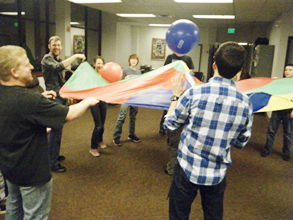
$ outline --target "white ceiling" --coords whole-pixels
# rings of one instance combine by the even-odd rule
[[[192,21],[199,26],[226,27],[236,27],[239,25],[246,25],[252,23],[256,23],[271,22],[280,16],[284,12],[291,10],[293,6],[293,0],[234,0],[234,3],[219,3],[215,4],[207,3],[209,4],[197,3],[176,3],[172,0],[122,0],[122,3],[116,3],[108,4],[110,3],[96,4],[81,4],[83,5],[94,8],[114,14],[119,13],[150,13],[159,16],[155,18],[127,18],[117,17],[117,21],[123,22],[127,22],[134,25],[163,24],[170,24],[179,19],[187,19]],[[221,20],[199,19],[192,18],[192,15],[235,15],[235,20]]]

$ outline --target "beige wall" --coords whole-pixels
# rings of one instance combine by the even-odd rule
[[[277,19],[271,24],[271,28],[269,37],[270,39],[270,44],[275,46],[274,60],[273,63],[272,77],[282,77],[285,64],[286,54],[288,39],[289,36],[293,36],[293,28],[292,24],[293,20],[293,10],[289,10],[291,11],[284,13]],[[278,22],[281,21],[280,23]]]

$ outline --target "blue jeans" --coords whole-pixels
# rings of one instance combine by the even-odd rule
[[[116,124],[113,137],[116,138],[120,138],[122,131],[122,127],[125,121],[127,114],[129,108],[129,114],[130,118],[129,125],[129,135],[134,135],[135,133],[135,126],[136,116],[138,112],[138,107],[129,106],[124,104],[122,104],[120,110],[118,118]]]
[[[191,208],[192,203],[197,195],[197,191],[199,190],[201,195],[202,207],[204,215],[205,220],[223,220],[223,204],[224,194],[226,186],[226,176],[222,182],[216,185],[209,186],[193,184],[188,178],[178,162],[177,163],[174,170],[174,175],[172,183],[170,188],[169,195],[169,220],[188,220]]]
[[[7,182],[9,194],[6,203],[6,207],[5,220],[44,220],[48,219],[49,211],[50,213],[50,208],[52,193],[52,178],[49,182],[43,185],[26,187],[20,186],[13,184],[8,181]]]
[[[48,140],[50,155],[50,162],[51,166],[56,166],[58,163],[58,159],[60,152],[61,143],[62,133],[63,126],[57,129],[53,127],[49,135]],[[57,102],[64,105],[66,104],[66,102],[65,100],[58,97],[55,98],[57,99],[51,100]]]
[[[91,148],[93,149],[97,149],[99,145],[99,143],[103,141],[104,126],[106,118],[107,110],[107,103],[100,101],[97,105],[93,106],[90,107],[91,112],[94,120],[95,126],[92,133],[91,144]]]
[[[290,114],[291,110],[282,110],[280,111],[276,111],[272,112],[272,115],[270,121],[270,125],[268,131],[268,135],[266,143],[265,148],[266,151],[271,152],[272,150],[274,140],[276,133],[277,133],[280,122],[282,122],[283,128],[283,153],[289,155],[290,155],[291,142],[292,136],[292,123],[293,119],[290,118]]]

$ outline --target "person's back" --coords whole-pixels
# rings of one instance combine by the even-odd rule
[[[246,123],[252,112],[250,111],[249,98],[236,89],[234,82],[224,78],[214,77],[207,83],[199,87],[195,87],[187,91],[182,102],[188,101],[188,108],[190,113],[187,120],[185,128],[181,135],[181,140],[178,153],[183,156],[179,160],[182,164],[187,162],[189,157],[194,158],[193,164],[184,166],[191,174],[190,178],[195,179],[198,184],[206,184],[210,185],[215,184],[215,178],[218,183],[223,179],[226,169],[231,163],[230,151],[231,145],[241,148],[236,141],[238,136],[243,132],[242,128]],[[198,176],[199,173],[206,173],[206,178],[202,179]],[[210,167],[213,173],[212,175],[207,174]],[[178,104],[177,111],[183,110]],[[202,167],[197,165],[202,163],[206,165]],[[192,149],[187,148],[186,146],[193,146]],[[181,113],[185,115],[187,110]],[[180,117],[179,113],[176,117]],[[193,175],[195,172],[197,175]]]
[[[239,91],[236,87],[235,83],[231,80],[236,74],[240,74],[244,64],[245,58],[245,49],[236,43],[228,42],[221,45],[215,54],[215,61],[213,65],[214,71],[214,77],[210,79],[208,83],[198,87],[191,88],[184,92],[185,88],[182,85],[183,74],[179,74],[172,81],[173,95],[171,104],[166,117],[164,125],[165,129],[172,131],[180,127],[184,126],[178,151],[178,162],[175,167],[174,172],[174,178],[170,188],[169,215],[170,219],[188,219],[191,205],[199,190],[201,195],[203,212],[205,219],[223,219],[223,201],[226,184],[226,171],[231,163],[230,147],[234,146],[238,148],[243,148],[250,138],[253,118],[252,104],[247,96]]]

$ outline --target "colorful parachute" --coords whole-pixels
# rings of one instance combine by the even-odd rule
[[[105,80],[86,62],[81,64],[71,77],[61,89],[60,93],[62,97],[74,99],[84,99],[88,97],[93,96],[100,100],[110,103],[117,104],[126,104],[134,106],[159,109],[168,109],[170,105],[170,98],[172,94],[171,78],[180,72],[185,73],[185,79],[188,83],[188,87],[202,85],[198,79],[191,77],[189,69],[183,61],[177,61],[147,73],[127,79],[122,80],[114,83],[110,83]],[[254,112],[262,112],[279,110],[293,108],[293,82],[293,78],[274,79],[261,77],[262,78],[254,78],[243,80],[236,82],[237,87],[249,96],[253,104]]]
[[[293,78],[270,78],[261,77],[257,78],[254,78],[243,80],[236,82],[237,88],[249,96],[253,104],[253,108],[254,112],[263,112],[280,110],[293,108]]]
[[[170,105],[170,99],[172,95],[172,91],[171,78],[180,72],[185,73],[185,79],[188,83],[188,87],[199,85],[202,83],[198,79],[194,78],[190,75],[190,71],[186,64],[182,61],[177,61],[150,72],[127,79],[112,83],[110,83],[105,80],[86,62],[81,64],[78,68],[62,88],[61,88],[60,93],[62,97],[76,99],[82,99],[93,96],[100,100],[110,103],[117,104],[124,104],[141,107],[160,109],[168,109]]]

